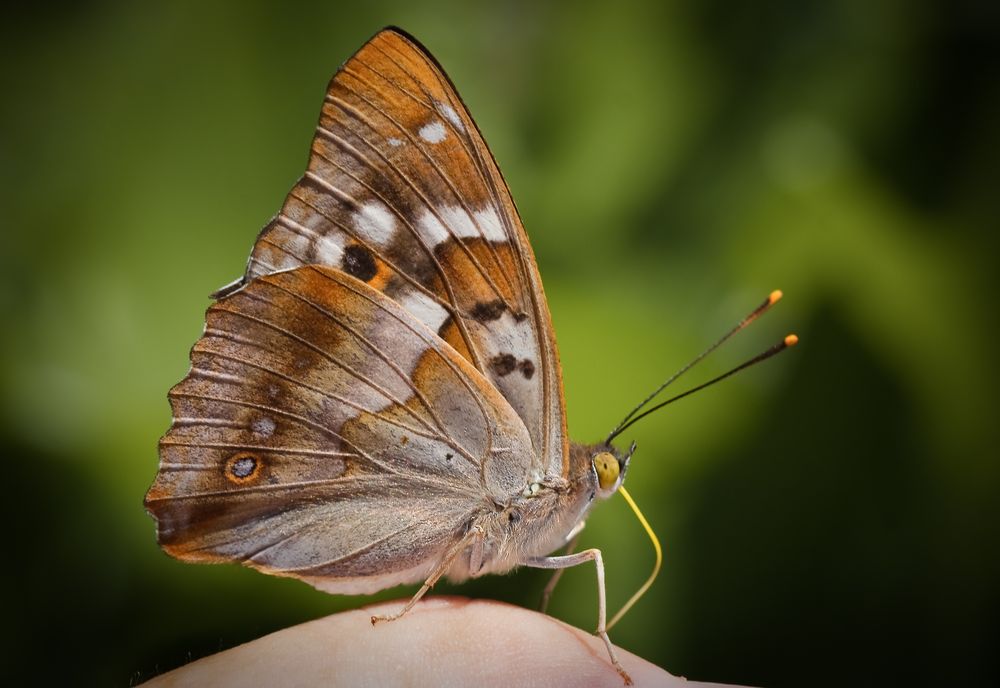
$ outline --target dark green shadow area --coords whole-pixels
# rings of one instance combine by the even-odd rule
[[[767,686],[920,685],[972,685],[998,669],[988,645],[998,632],[996,587],[978,598],[991,584],[987,577],[1000,567],[998,550],[966,550],[965,538],[951,538],[954,527],[988,533],[996,505],[977,504],[971,520],[956,511],[913,402],[833,305],[816,311],[809,332],[809,359],[783,362],[794,367],[795,386],[784,387],[764,416],[769,420],[691,486],[693,502],[681,535],[688,558],[676,563],[692,594],[677,601],[681,644],[667,653],[678,659],[670,665],[683,674]]]

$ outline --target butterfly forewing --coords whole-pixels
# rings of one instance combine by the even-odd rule
[[[174,556],[196,560],[236,559],[270,572],[304,578],[333,591],[358,592],[423,579],[449,543],[485,505],[523,487],[530,467],[530,437],[514,410],[470,363],[396,302],[361,281],[332,268],[308,266],[258,278],[208,309],[205,334],[193,348],[191,373],[170,392],[175,422],[161,441],[161,469],[146,501],[157,520],[161,544]]]
[[[534,449],[532,460],[535,471],[564,474],[568,455],[558,357],[550,318],[532,252],[506,186],[475,125],[445,74],[416,41],[391,28],[376,35],[338,71],[328,88],[306,172],[287,197],[280,214],[259,234],[243,284],[263,275],[303,265],[320,264],[338,268],[391,298],[437,333],[491,381],[525,422]]]

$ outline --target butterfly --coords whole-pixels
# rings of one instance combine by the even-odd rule
[[[159,442],[160,468],[144,502],[157,524],[159,545],[170,555],[191,562],[238,562],[269,574],[294,577],[333,594],[363,594],[402,584],[424,584],[399,613],[372,622],[401,617],[443,576],[457,581],[525,566],[558,570],[593,561],[599,578],[598,634],[623,680],[630,682],[606,634],[603,560],[598,549],[571,552],[591,506],[620,490],[633,448],[621,452],[608,441],[589,444],[569,442],[556,338],[533,252],[503,177],[473,120],[444,71],[417,41],[396,27],[379,32],[339,69],[328,86],[305,173],[290,191],[280,211],[258,234],[243,277],[214,294],[202,337],[193,345],[189,374],[169,392],[173,423]]]

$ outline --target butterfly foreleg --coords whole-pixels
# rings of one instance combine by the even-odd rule
[[[618,659],[613,646],[606,632],[606,609],[605,574],[602,553],[597,549],[589,549],[578,553],[559,556],[545,557],[533,557],[526,560],[524,565],[536,568],[562,570],[591,561],[595,563],[598,587],[598,623],[595,635],[601,638],[605,645],[612,663],[627,685],[632,685],[632,680]]]
[[[397,613],[389,615],[373,615],[370,620],[373,626],[378,623],[397,620],[413,608],[419,601],[451,567],[455,560],[469,544],[483,537],[483,529],[475,524],[462,539],[447,551],[433,571],[421,587],[414,595]]]
[[[553,574],[543,590],[540,608],[541,613],[545,613],[555,588],[565,570],[564,568],[558,568]],[[563,555],[569,555],[573,553],[586,523],[585,521],[580,521],[570,532],[566,538],[566,543]]]

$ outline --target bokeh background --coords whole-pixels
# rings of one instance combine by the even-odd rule
[[[666,545],[666,567],[653,589],[612,633],[616,643],[688,678],[777,686],[890,684],[996,685],[1000,679],[1000,530],[997,402],[997,191],[1000,178],[1000,69],[997,4],[827,1],[490,3],[134,3],[109,0],[55,8],[43,3],[7,10],[0,31],[0,163],[3,239],[0,255],[0,440],[7,487],[3,495],[8,671],[34,671],[42,681],[125,685],[283,627],[364,603],[232,566],[191,566],[160,553],[141,499],[157,468],[156,440],[170,422],[166,390],[184,375],[211,291],[239,275],[253,240],[302,171],[325,85],[335,68],[383,24],[399,24],[423,41],[449,71],[499,159],[535,246],[560,341],[571,431],[578,440],[600,439],[632,405],[778,286],[787,294],[779,308],[691,373],[689,383],[705,380],[795,330],[799,348],[635,425],[630,487]],[[653,554],[639,526],[617,497],[592,515],[583,543],[605,550],[611,608],[619,606],[647,576]],[[590,629],[597,613],[593,569],[568,572],[553,601],[553,615]],[[525,571],[444,590],[534,606],[546,575]]]

